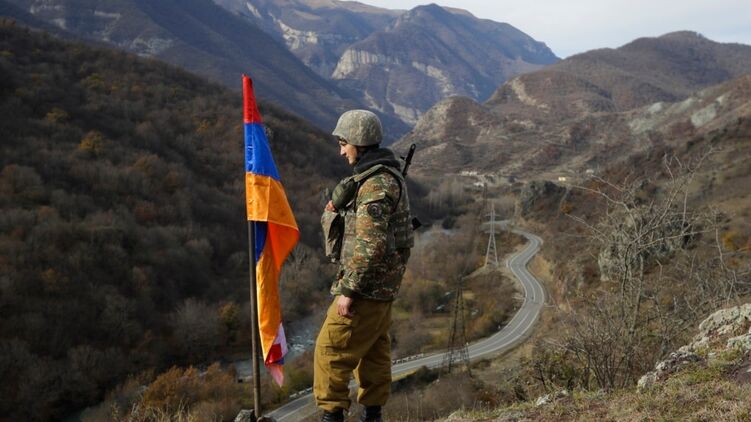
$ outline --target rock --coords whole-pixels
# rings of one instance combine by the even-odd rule
[[[569,392],[565,389],[559,391],[542,396],[538,397],[535,403],[535,406],[542,406],[550,403],[562,398],[569,396]]]
[[[694,338],[692,342],[686,349],[695,350],[707,346],[715,342],[720,342],[723,337],[736,336],[747,333],[751,333],[751,302],[743,305],[721,310],[714,313],[704,320],[699,327],[699,332]]]
[[[700,335],[706,335],[710,334],[721,335],[736,332],[740,330],[749,329],[751,326],[751,302],[743,305],[721,310],[714,313],[704,320],[699,327]]]
[[[535,406],[539,407],[540,406],[550,403],[551,399],[550,393],[546,395],[538,397],[536,401],[535,402]]]
[[[668,358],[656,364],[655,369],[641,377],[638,382],[637,389],[643,391],[672,374],[692,363],[706,363],[706,359],[694,353],[702,348],[711,362],[718,355],[719,351],[737,348],[745,352],[751,351],[751,302],[743,305],[717,311],[704,320],[699,327],[699,332],[690,344],[684,346],[669,355]],[[711,345],[712,349],[707,350]]]
[[[728,349],[737,348],[745,352],[751,351],[751,333],[735,337],[729,339],[726,346]]]
[[[637,391],[646,391],[659,381],[663,380],[672,374],[679,371],[691,363],[704,362],[704,359],[691,351],[685,350],[680,350],[670,354],[667,359],[660,362],[655,365],[655,370],[651,371],[644,375],[638,380],[637,387]]]
[[[637,384],[637,391],[644,391],[649,389],[656,383],[657,379],[657,374],[655,371],[651,371],[640,378]]]
[[[685,246],[690,239],[681,234],[686,230],[679,214],[664,219],[665,221],[655,228],[651,236],[659,240],[638,249],[633,249],[633,245],[638,243],[634,236],[641,236],[640,231],[634,228],[648,226],[648,222],[656,218],[654,214],[658,210],[648,207],[633,208],[633,215],[622,215],[616,230],[611,231],[605,244],[598,254],[598,264],[602,281],[619,280],[620,276],[626,272],[628,266],[634,268],[640,260],[649,263],[671,256],[675,251]]]
[[[251,422],[253,421],[252,417],[253,413],[253,411],[244,409],[240,411],[234,420],[234,422]]]
[[[655,367],[656,374],[658,378],[663,378],[664,376],[678,371],[690,363],[701,362],[705,359],[692,352],[684,352],[678,351],[670,354],[668,358],[658,363]]]

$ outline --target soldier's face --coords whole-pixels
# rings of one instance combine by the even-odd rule
[[[345,141],[340,139],[339,141],[340,151],[340,155],[346,159],[350,165],[354,165],[357,161],[357,156],[358,152],[356,146],[349,144]]]

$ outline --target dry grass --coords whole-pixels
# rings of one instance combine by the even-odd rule
[[[489,411],[469,411],[459,412],[445,421],[595,421],[751,421],[751,383],[738,382],[732,375],[744,360],[748,362],[749,356],[732,359],[732,354],[724,359],[719,359],[708,367],[697,366],[689,367],[663,382],[644,392],[638,392],[632,389],[619,391],[607,394],[603,392],[576,392],[551,404],[536,407],[533,402],[525,402]]]

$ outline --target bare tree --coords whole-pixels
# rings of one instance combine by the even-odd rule
[[[659,184],[645,177],[629,177],[620,185],[598,178],[596,187],[577,187],[605,201],[605,215],[596,223],[592,224],[575,216],[571,217],[589,228],[591,241],[597,249],[601,279],[604,283],[600,294],[585,301],[586,307],[569,315],[569,330],[561,345],[578,359],[582,368],[590,372],[603,389],[619,388],[633,383],[638,375],[658,358],[669,352],[684,328],[719,302],[732,300],[749,291],[751,286],[736,270],[730,270],[725,263],[718,233],[717,214],[709,209],[692,209],[689,205],[689,189],[705,156],[693,163],[683,163],[675,157],[664,157],[663,166],[667,181]],[[709,256],[709,245],[715,247],[716,257]]]
[[[208,358],[218,345],[222,343],[222,327],[219,318],[218,311],[211,306],[193,299],[188,299],[178,307],[172,317],[173,334],[179,353],[183,356],[193,361],[199,361]]]

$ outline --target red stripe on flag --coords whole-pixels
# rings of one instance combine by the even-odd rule
[[[280,360],[284,357],[282,353],[282,348],[280,344],[273,344],[270,349],[268,355],[265,359],[265,363],[266,365],[270,364],[275,363]]]
[[[246,75],[242,75],[244,104],[243,108],[244,112],[244,123],[262,123],[262,119],[258,110],[254,92],[252,80]]]

